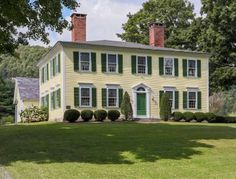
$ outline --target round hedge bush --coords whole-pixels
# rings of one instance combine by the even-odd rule
[[[71,122],[75,122],[80,116],[80,112],[78,110],[74,109],[69,109],[68,111],[67,109],[64,113],[64,120]]]
[[[182,112],[174,112],[173,115],[173,120],[176,121],[181,121],[179,120],[183,119],[183,117],[184,117]]]
[[[194,114],[197,121],[198,122],[202,122],[203,120],[207,120],[207,118],[205,114],[206,113],[201,112],[197,112]]]
[[[117,110],[109,110],[107,116],[108,114],[108,119],[110,119],[112,121],[116,121],[120,116],[120,112]]]
[[[83,120],[84,121],[88,121],[92,119],[93,117],[93,111],[89,110],[85,110],[81,111],[81,117]]]
[[[105,120],[107,116],[107,112],[104,110],[96,110],[94,113],[95,120],[98,121],[104,121]]]
[[[184,112],[183,114],[183,118],[186,122],[190,122],[190,121],[195,119],[194,113],[190,112]]]
[[[205,113],[207,120],[209,123],[214,122],[216,118],[216,115],[214,113],[208,112],[209,113]]]

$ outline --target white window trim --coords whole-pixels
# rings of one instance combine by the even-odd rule
[[[62,107],[57,107],[56,104],[56,100],[55,103],[55,107],[53,110],[52,106],[52,102],[51,99],[52,93],[53,93],[60,89],[61,91],[61,95],[60,99],[62,102],[62,91],[60,86],[57,86],[54,88],[55,87],[51,88],[51,92],[49,94],[49,103],[51,111],[54,110],[56,110],[61,108]]]
[[[175,93],[176,89],[174,88],[164,88],[164,93],[168,91],[171,91],[173,93],[172,106],[172,110],[176,109],[175,106]]]
[[[92,86],[90,85],[80,85],[79,88],[79,107],[86,108],[91,108],[92,106]],[[88,106],[84,105],[81,105],[81,93],[82,95],[81,90],[83,88],[89,88],[90,93],[89,91],[90,98],[89,101],[90,104]]]
[[[106,95],[106,99],[107,107],[110,108],[118,108],[119,106],[119,88],[114,86],[107,86],[106,91],[107,89]],[[109,106],[109,89],[115,89],[116,91],[116,95],[117,101],[116,102],[116,106]]]
[[[197,64],[197,60],[196,59],[187,59],[187,76],[190,77],[197,77],[197,73],[198,69]],[[195,72],[194,76],[189,76],[189,62],[190,60],[193,61],[195,61]]]
[[[164,62],[163,66],[164,70],[164,75],[167,76],[175,76],[175,62],[174,57],[164,57]],[[165,62],[166,59],[172,59],[172,74],[171,75],[167,74],[166,75]]]
[[[82,72],[86,72],[84,73],[88,72],[92,72],[92,65],[91,52],[79,52],[79,71]],[[89,70],[82,70],[81,67],[81,53],[88,53],[89,55]]]
[[[148,73],[148,67],[147,60],[147,56],[143,56],[140,55],[136,56],[136,74],[143,75],[147,75]],[[145,73],[138,73],[138,57],[145,57],[145,63],[146,61],[145,68]]]
[[[191,109],[190,110],[194,109],[198,109],[197,105],[198,103],[198,90],[196,89],[188,89],[187,92],[187,109]],[[189,105],[189,92],[195,92],[196,94],[195,108],[190,108]]]
[[[106,72],[109,73],[118,73],[118,54],[112,53],[106,53]],[[115,55],[116,57],[116,70],[117,71],[113,72],[108,71],[108,56],[110,55]]]
[[[49,62],[49,67],[50,75],[50,79],[51,79],[58,75],[59,74],[60,74],[58,70],[59,68],[59,62],[58,55],[60,54],[61,57],[61,54],[59,53],[58,53],[52,58],[51,59]],[[55,59],[55,69],[56,67],[55,71],[55,75],[53,77],[53,59]]]

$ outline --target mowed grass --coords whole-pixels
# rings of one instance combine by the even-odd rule
[[[4,126],[0,127],[0,165],[4,166],[13,178],[31,179],[38,178],[72,179],[76,178],[107,178],[118,179],[125,178],[129,179],[136,178],[225,178],[236,178],[236,124],[204,124],[182,123],[171,123],[143,124],[130,122],[101,123],[97,124],[91,123],[70,124],[58,123],[47,123],[29,124],[14,126]]]

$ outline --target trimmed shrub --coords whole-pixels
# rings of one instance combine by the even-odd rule
[[[211,123],[226,123],[225,117],[221,116],[216,116],[215,120],[211,121]]]
[[[226,122],[229,123],[236,123],[236,117],[230,116],[226,116],[228,117],[225,117]]]
[[[194,113],[190,112],[184,112],[183,115],[184,117],[183,118],[186,122],[190,122],[190,121],[195,119]]]
[[[160,116],[162,120],[167,121],[169,118],[170,120],[171,114],[171,106],[169,100],[169,95],[166,93],[165,92],[162,96],[161,100],[160,109]]]
[[[174,112],[173,115],[173,120],[176,121],[181,121],[179,120],[183,119],[183,117],[184,117],[182,112]]]
[[[94,112],[94,116],[97,122],[98,121],[104,121],[105,120],[107,116],[107,112],[104,110],[97,110]]]
[[[207,120],[209,123],[214,121],[216,117],[217,116],[213,113],[210,112],[206,113],[205,113]]]
[[[202,122],[203,120],[207,120],[206,114],[202,112],[196,112],[194,115],[197,121],[198,122]]]
[[[64,113],[64,120],[65,120],[72,123],[73,122],[75,122],[80,116],[80,112],[78,110],[74,109],[68,109],[70,110],[66,110]]]
[[[112,121],[116,121],[120,116],[120,112],[117,110],[109,110],[108,113],[108,119],[110,119]]]
[[[130,97],[127,91],[126,91],[123,96],[122,102],[121,105],[121,113],[125,116],[125,120],[132,119],[133,117],[133,113],[132,106],[130,101]]]
[[[81,117],[84,121],[88,121],[92,119],[93,117],[93,111],[89,110],[84,110],[82,111],[81,112]]]
[[[47,121],[48,119],[48,110],[47,110],[44,108],[40,108],[36,106],[32,106],[25,109],[25,110],[20,113],[20,115],[22,122],[34,122]]]

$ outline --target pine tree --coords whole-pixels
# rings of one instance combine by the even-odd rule
[[[121,113],[125,116],[125,120],[132,119],[133,115],[132,106],[130,101],[130,97],[128,93],[126,92],[128,91],[126,91],[123,96],[123,99],[121,105]]]

